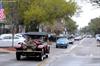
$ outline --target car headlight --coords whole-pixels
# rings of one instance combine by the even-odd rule
[[[60,44],[68,44],[64,42],[63,42]]]

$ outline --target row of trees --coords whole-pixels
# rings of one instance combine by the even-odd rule
[[[13,24],[18,26],[20,24],[26,26],[26,30],[29,31],[38,31],[38,29],[41,24],[46,26],[47,25],[54,25],[56,21],[57,22],[62,21],[63,18],[66,22],[64,26],[67,26],[68,30],[68,31],[72,32],[77,28],[76,23],[71,19],[71,15],[72,17],[75,13],[77,9],[77,6],[75,2],[71,0],[70,0],[66,2],[66,0],[11,0],[9,3],[9,0],[5,0],[5,2],[3,2],[5,10],[5,13],[8,21],[7,22],[11,24],[12,22]]]
[[[87,34],[85,33],[90,33],[94,35],[96,34],[100,34],[100,17],[96,17],[98,18],[91,19],[90,23],[88,23],[88,26],[83,27],[81,30],[81,32]],[[96,7],[100,7],[100,0],[89,0],[92,5]]]
[[[100,35],[100,18],[99,17],[97,18],[92,19],[90,23],[89,24],[89,29],[93,32],[91,33],[98,34],[99,33]]]
[[[100,17],[96,17],[98,18],[91,19],[90,23],[87,24],[89,25],[81,29],[81,32],[84,33],[90,33],[95,35],[96,34],[100,33]],[[96,7],[100,6],[100,0],[89,0],[92,5]]]
[[[76,33],[76,30],[78,26],[78,25],[75,24],[77,23],[70,18],[68,17],[66,18],[65,19],[65,25],[67,29],[67,30],[69,33],[70,34],[74,33],[75,31]]]
[[[89,24],[90,30],[95,34],[100,34],[100,17],[92,19],[90,23]],[[96,6],[100,7],[100,0],[90,0],[93,5]]]
[[[100,34],[100,17],[96,18],[95,18],[90,21],[90,23],[88,23],[88,26],[86,26],[80,30],[82,33],[87,34],[91,34],[95,35],[96,34]]]

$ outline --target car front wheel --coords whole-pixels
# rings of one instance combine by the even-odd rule
[[[58,48],[57,44],[56,47],[57,48]]]
[[[67,46],[66,44],[65,48],[69,47]]]

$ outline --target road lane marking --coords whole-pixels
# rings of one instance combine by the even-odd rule
[[[95,58],[100,58],[100,56],[97,56],[93,55],[93,53],[88,54],[84,56],[75,54],[76,53],[72,53],[71,56],[80,57],[84,57]],[[85,39],[83,41],[78,44],[82,44],[82,43]],[[81,46],[77,45],[80,47],[83,47]],[[87,48],[88,48],[88,47],[87,46]],[[90,48],[90,47],[89,46],[89,48]]]
[[[67,49],[64,53],[68,53],[72,51],[74,49],[79,45],[82,44],[85,39],[85,38],[78,43],[80,44],[76,44],[71,47],[72,48]]]
[[[75,45],[65,51],[65,53],[68,53],[74,49],[78,44]]]
[[[36,65],[38,66],[45,66],[47,62],[47,59],[46,59],[41,62]]]
[[[95,56],[92,54],[86,55],[84,56],[73,54],[70,56],[81,58],[100,58],[100,56]]]

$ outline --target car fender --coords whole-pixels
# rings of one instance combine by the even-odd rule
[[[44,48],[44,45],[38,45],[38,48],[42,48],[40,49]]]

